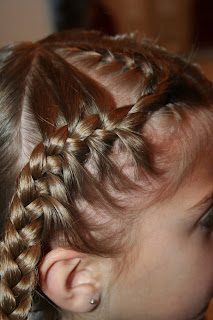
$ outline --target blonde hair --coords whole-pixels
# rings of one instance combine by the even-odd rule
[[[200,153],[201,143],[210,133],[209,110],[213,103],[213,92],[212,85],[197,68],[178,56],[168,53],[163,49],[134,35],[111,37],[102,36],[96,32],[71,31],[52,35],[35,43],[21,43],[2,48],[0,54],[0,101],[1,115],[0,144],[1,148],[0,161],[1,182],[0,187],[2,220],[6,220],[1,245],[1,294],[0,309],[1,319],[26,320],[32,301],[32,295],[37,285],[37,267],[43,255],[48,251],[50,230],[53,234],[63,233],[65,241],[74,249],[85,252],[104,255],[111,255],[116,241],[111,230],[104,232],[101,239],[95,237],[93,231],[97,229],[101,235],[102,225],[97,221],[91,222],[79,203],[84,201],[94,207],[111,207],[110,219],[118,219],[121,215],[122,204],[113,196],[109,186],[124,193],[135,188],[141,177],[145,184],[150,178],[161,183],[174,166],[174,161],[169,164],[166,160],[175,135],[180,137],[181,155],[176,154],[175,163],[182,161],[180,175],[186,172]],[[129,155],[127,163],[135,169],[135,178],[130,178],[123,169],[125,163],[121,164],[119,156],[125,152]],[[198,130],[195,125],[206,121],[206,126]],[[163,138],[160,144],[155,141],[160,133]],[[171,183],[176,184],[175,178],[170,176]],[[169,145],[163,146],[166,136]],[[108,237],[107,245],[103,236]]]

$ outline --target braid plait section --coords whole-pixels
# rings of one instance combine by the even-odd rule
[[[12,200],[10,210],[10,218],[6,225],[3,240],[1,243],[1,299],[0,303],[1,307],[1,320],[7,319],[18,320],[26,319],[31,305],[31,295],[35,288],[37,283],[37,278],[36,269],[41,257],[41,242],[43,233],[50,229],[53,222],[58,225],[62,224],[65,227],[72,222],[66,206],[62,205],[67,201],[65,188],[62,179],[62,164],[58,155],[63,148],[62,140],[63,130],[59,130],[57,139],[54,134],[47,149],[41,142],[34,150],[29,162],[22,170],[17,180],[17,191]],[[55,189],[50,187],[56,185]],[[53,145],[57,141],[57,146]],[[63,193],[63,200],[61,195]]]
[[[12,200],[10,210],[10,217],[5,228],[5,232],[1,246],[1,318],[4,320],[8,319],[19,320],[26,319],[29,310],[31,306],[31,295],[37,284],[37,280],[36,269],[41,257],[41,242],[44,241],[43,234],[49,234],[52,226],[60,226],[63,230],[68,229],[73,231],[73,238],[75,238],[75,232],[72,217],[69,211],[70,196],[71,192],[84,194],[83,186],[85,183],[85,177],[88,181],[88,174],[82,166],[91,150],[96,151],[97,157],[100,157],[100,151],[98,146],[103,140],[112,141],[117,137],[113,130],[116,131],[114,127],[101,129],[101,122],[99,117],[95,115],[90,115],[78,123],[68,138],[68,127],[66,126],[57,129],[46,144],[40,143],[34,150],[31,155],[29,163],[22,170],[17,180],[17,190]],[[82,183],[78,176],[82,175]],[[108,148],[106,141],[103,145]],[[102,154],[106,153],[102,147]]]
[[[90,69],[95,68],[98,73],[101,71],[107,78],[107,74],[119,73],[121,81],[121,74],[132,75],[131,80],[137,87],[137,82],[143,85],[141,95],[146,95],[155,92],[155,86],[166,78],[170,81],[170,77],[174,78],[181,75],[188,84],[186,91],[190,86],[196,88],[200,94],[193,99],[196,103],[197,98],[203,100],[205,96],[205,103],[212,103],[213,96],[212,91],[212,83],[206,79],[196,64],[191,64],[189,59],[167,52],[166,49],[143,38],[138,34],[134,33],[113,37],[102,36],[97,32],[78,31],[77,33],[68,31],[63,34],[64,38],[59,34],[48,37],[41,42],[44,47],[50,48],[66,59],[73,61],[75,65],[81,69],[82,61],[85,62],[86,70],[90,74]],[[184,100],[188,95],[182,95]],[[135,76],[136,82],[133,81]],[[131,82],[127,83],[131,86]],[[184,90],[184,83],[182,87]]]
[[[1,316],[3,320],[9,319],[16,320],[26,319],[31,305],[31,294],[35,290],[37,283],[36,269],[41,257],[41,243],[45,242],[43,235],[49,234],[52,227],[64,229],[72,231],[73,244],[79,236],[74,224],[70,209],[72,198],[77,194],[85,196],[88,189],[84,189],[85,181],[94,183],[92,177],[84,167],[84,164],[90,156],[98,169],[98,176],[101,181],[103,174],[103,168],[112,168],[106,155],[117,138],[132,155],[135,160],[149,167],[149,155],[146,149],[146,144],[143,140],[138,129],[146,121],[150,110],[141,107],[145,104],[145,100],[133,106],[125,106],[100,115],[92,114],[80,119],[70,133],[67,125],[57,129],[45,144],[39,143],[31,154],[30,160],[21,172],[17,180],[17,190],[12,200],[10,210],[10,218],[6,226],[3,240],[1,244]],[[165,103],[167,96],[160,103]]]

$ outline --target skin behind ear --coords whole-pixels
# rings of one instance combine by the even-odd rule
[[[88,255],[80,253],[70,249],[57,248],[49,252],[43,259],[39,267],[39,280],[42,291],[57,305],[63,309],[75,312],[88,312],[93,310],[98,304],[100,302],[101,294],[100,282],[98,278],[98,269],[99,264],[94,264]]]

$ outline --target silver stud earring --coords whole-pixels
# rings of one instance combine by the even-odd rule
[[[91,299],[90,302],[90,304],[95,305],[97,304],[97,301],[95,299]]]

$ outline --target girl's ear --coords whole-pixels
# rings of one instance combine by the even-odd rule
[[[99,282],[96,276],[96,270],[92,267],[88,261],[88,255],[80,253],[70,249],[57,248],[49,252],[43,259],[39,267],[39,280],[41,289],[54,303],[63,309],[75,312],[87,312],[91,311],[96,307],[100,300],[101,295]]]

